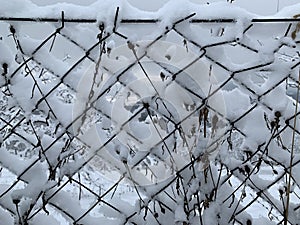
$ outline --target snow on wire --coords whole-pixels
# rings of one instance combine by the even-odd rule
[[[299,135],[300,128],[298,110],[300,53],[298,32],[300,28],[296,7],[286,9],[271,18],[261,18],[227,4],[195,5],[182,1],[169,3],[157,12],[142,12],[121,1],[99,1],[88,7],[60,4],[40,8],[28,1],[12,1],[0,8],[0,66],[1,106],[0,117],[0,217],[4,224],[202,224],[297,224],[300,216]]]

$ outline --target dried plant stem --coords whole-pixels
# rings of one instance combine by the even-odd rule
[[[297,122],[298,103],[299,99],[300,80],[300,70],[298,76],[297,93],[296,100],[295,111],[294,116],[295,114],[293,126],[292,142],[290,159],[289,168],[289,172],[287,188],[287,196],[285,210],[284,221],[284,225],[287,225],[288,223],[289,208],[290,196],[291,185],[292,173],[293,157],[294,153],[295,139],[295,133]]]

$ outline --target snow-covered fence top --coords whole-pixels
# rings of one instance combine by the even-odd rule
[[[14,1],[4,2],[0,9],[0,145],[0,216],[2,224],[175,224],[279,224],[297,224],[300,219],[299,137],[299,112],[298,108],[300,55],[299,50],[299,5],[285,9],[273,17],[262,18],[228,4],[195,5],[184,1],[172,1],[157,12],[142,12],[132,7],[124,1],[99,1],[87,7],[64,4],[43,7],[39,7],[28,1]]]

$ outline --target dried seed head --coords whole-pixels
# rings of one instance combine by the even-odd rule
[[[134,44],[129,41],[127,43],[129,49],[134,50]]]
[[[281,113],[278,111],[275,112],[275,117],[279,118],[280,116],[281,118]]]
[[[105,27],[103,22],[102,21],[99,25],[99,28],[102,32],[104,30],[104,26]]]
[[[16,205],[18,205],[20,201],[20,199],[13,199],[13,203]]]
[[[247,165],[245,165],[245,170],[248,175],[251,171],[249,166]]]
[[[2,66],[3,70],[3,74],[1,75],[6,75],[8,72],[8,64],[7,63],[3,63]]]
[[[16,32],[15,28],[11,25],[10,28],[9,28],[11,33],[13,34],[17,33]]]

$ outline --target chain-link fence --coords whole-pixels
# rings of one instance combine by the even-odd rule
[[[1,17],[0,59],[2,68],[0,77],[1,91],[0,131],[1,137],[0,212],[1,224],[161,224],[299,224],[300,216],[299,181],[299,112],[298,108],[299,84],[299,20],[296,16],[292,18],[251,18],[239,12],[231,17],[206,17],[194,12],[173,16],[171,7],[164,12],[169,20],[151,17],[137,18],[117,7],[111,21],[102,21],[98,19],[70,18],[63,11],[60,18]]]

